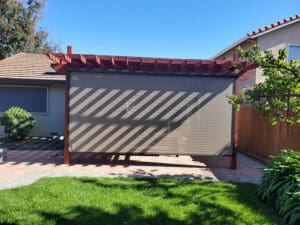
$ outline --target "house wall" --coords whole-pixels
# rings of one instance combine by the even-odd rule
[[[277,54],[279,49],[286,48],[287,48],[289,44],[300,44],[300,23],[295,23],[290,25],[263,35],[257,38],[257,43],[261,48],[263,50],[272,50],[276,56]],[[262,70],[261,69],[257,69],[256,76],[256,83],[259,83],[264,81],[264,77],[260,74],[262,74]]]
[[[217,59],[222,60],[233,60],[233,56],[235,52],[236,54],[236,48],[234,48],[226,52],[217,58]],[[246,41],[240,44],[240,47],[244,50],[248,50],[252,49],[252,48],[256,43],[256,41],[254,40],[248,40],[250,41]]]
[[[59,135],[63,135],[64,133],[64,86],[62,85],[52,85],[48,86],[48,112],[44,114],[32,113],[33,116],[36,121],[36,124],[34,128],[30,134],[32,136],[51,136],[50,132],[51,133],[58,133]],[[5,136],[4,129],[1,125],[0,128],[0,136]]]
[[[279,49],[287,48],[289,44],[300,45],[300,24],[299,22],[281,28],[265,34],[256,38],[252,40],[248,40],[240,44],[241,48],[245,50],[251,49],[256,44],[260,45],[261,50],[272,50],[275,55],[277,55]],[[265,78],[262,75],[262,70],[258,68],[259,69],[253,70],[255,78],[252,86],[256,83],[260,83],[264,81]],[[216,59],[232,60],[233,56],[237,49],[233,48],[223,54]],[[250,82],[249,80],[246,86],[251,86]]]
[[[241,77],[239,79],[239,88],[243,90],[254,87],[255,81],[255,77],[256,69],[249,71]],[[236,52],[236,48],[233,48],[217,58],[219,60],[233,60],[234,56],[234,55]],[[244,50],[248,50],[252,49],[255,44],[256,44],[256,40],[249,40],[244,42],[239,46]],[[243,78],[245,77],[246,79]]]

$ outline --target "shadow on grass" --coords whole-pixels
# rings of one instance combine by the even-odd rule
[[[156,208],[154,215],[145,215],[144,211],[140,208],[134,205],[118,205],[115,213],[110,212],[106,212],[98,208],[78,206],[71,209],[69,214],[64,215],[56,213],[42,212],[41,213],[45,220],[54,222],[55,225],[61,224],[68,225],[81,224],[94,225],[98,224],[109,225],[134,224],[146,225],[155,225],[164,224],[175,225],[186,224],[185,222],[168,216],[168,213]]]
[[[191,213],[183,220],[170,216],[168,212],[157,207],[151,210],[154,211],[149,215],[141,208],[135,205],[129,205],[121,204],[115,205],[117,210],[114,212],[107,212],[102,209],[91,207],[78,206],[70,209],[69,213],[65,214],[46,212],[39,212],[46,222],[51,220],[52,224],[58,225],[62,224],[67,225],[81,224],[92,225],[100,224],[107,225],[118,225],[122,224],[141,225],[188,225],[211,224],[247,224],[247,221],[241,221],[241,219],[236,216],[232,219],[233,211],[219,207],[215,205],[207,203],[203,206],[209,209],[213,207],[215,212],[219,212],[219,215],[213,214],[208,211],[204,211],[200,213]]]
[[[0,222],[0,225],[17,225],[17,223],[3,222],[4,223]]]
[[[133,204],[114,204],[116,209],[114,212],[92,207],[79,206],[69,209],[69,214],[64,214],[44,212],[40,213],[46,221],[50,220],[56,224],[64,224],[68,225],[75,224],[108,224],[112,225],[127,224],[137,224],[158,225],[162,224],[173,225],[220,224],[251,224],[247,219],[240,217],[238,213],[231,209],[219,203],[216,196],[221,195],[229,195],[226,197],[234,196],[231,198],[246,205],[258,214],[258,206],[249,201],[249,192],[255,189],[255,185],[249,184],[238,184],[225,183],[214,186],[215,182],[203,181],[196,186],[194,181],[181,179],[177,180],[151,179],[147,178],[133,179],[135,182],[129,182],[126,180],[116,183],[103,182],[99,180],[87,178],[79,180],[85,184],[90,184],[100,188],[104,188],[108,190],[120,189],[125,191],[129,189],[139,192],[152,197],[161,197],[167,201],[171,201],[178,206],[185,206],[194,205],[196,210],[191,211],[186,215],[185,219],[179,219],[169,214],[169,212],[157,207],[151,209],[151,214],[145,212],[143,208]],[[186,189],[174,191],[177,187],[183,187]],[[235,192],[232,194],[232,185],[235,185]]]
[[[60,207],[55,209],[41,208],[33,211],[41,220],[40,224],[65,225],[72,225],[79,224],[94,225],[98,224],[105,225],[176,225],[227,224],[233,225],[244,224],[282,224],[272,211],[267,207],[256,200],[251,194],[255,189],[256,185],[243,183],[225,183],[195,180],[179,179],[126,178],[112,179],[74,178],[66,178],[73,181],[64,183],[68,186],[68,192],[79,189],[110,194],[111,193],[118,193],[119,198],[113,198],[103,199],[111,208],[105,208],[105,204],[94,204],[78,203]],[[126,199],[138,198],[138,196],[146,196],[149,202],[145,202],[126,201]],[[101,199],[93,198],[93,195],[89,195],[90,201],[101,201]],[[245,208],[238,208],[234,205],[241,203]],[[14,225],[14,223],[0,223],[0,225]],[[59,201],[53,204],[60,205]],[[267,217],[271,223],[267,223]],[[69,194],[70,198],[75,197]],[[42,182],[48,179],[43,179]]]
[[[104,182],[94,179],[86,178],[81,180],[81,182],[95,185],[95,187],[103,187],[109,190],[116,188],[122,190],[133,189],[138,192],[143,192],[143,193],[153,197],[161,197],[167,200],[173,200],[177,205],[186,206],[193,204],[197,206],[198,213],[189,213],[188,219],[189,223],[180,222],[180,224],[250,224],[245,220],[244,222],[236,211],[230,209],[223,205],[218,203],[218,196],[223,196],[237,203],[244,204],[254,212],[261,215],[266,214],[274,220],[274,224],[278,223],[278,219],[274,214],[273,210],[257,200],[254,196],[255,184],[245,183],[223,183],[208,181],[204,181],[198,180],[199,185],[195,185],[195,180],[187,179],[166,179],[144,178],[135,178],[134,180],[139,182],[128,183],[126,180],[117,184]],[[156,208],[158,217],[165,215]],[[184,187],[186,190],[173,190],[179,187]],[[283,223],[281,220],[279,224]]]

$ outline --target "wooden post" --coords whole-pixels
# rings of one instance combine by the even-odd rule
[[[229,165],[230,169],[236,169],[237,167],[237,159],[238,141],[238,134],[239,120],[238,115],[239,117],[239,113],[240,112],[236,111],[234,113],[234,126],[233,143],[233,151],[231,156],[230,159]],[[235,91],[234,91],[237,96],[239,93],[239,82],[237,79],[235,82]]]
[[[66,164],[70,165],[71,163],[71,155],[69,151],[69,96],[70,78],[70,73],[68,72],[66,76],[65,89],[65,106],[64,131],[64,164]]]
[[[238,121],[239,123],[238,118],[239,112],[237,111],[235,111],[234,120],[235,120],[234,123],[234,134],[233,149],[232,156],[230,158],[230,169],[236,169],[237,167],[237,159],[238,143]]]
[[[130,159],[130,154],[126,154],[125,157],[125,161],[129,161]]]
[[[231,155],[230,160],[230,167],[229,165],[230,169],[236,169],[237,165],[237,153],[236,153],[237,151],[234,146],[232,157]]]

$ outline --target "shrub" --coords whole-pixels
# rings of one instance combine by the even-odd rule
[[[21,108],[17,107],[11,107],[11,108],[7,110],[1,118],[0,122],[4,127],[4,131],[8,136],[9,139],[13,141],[17,140],[21,140],[25,138],[33,128],[35,123],[34,119],[32,115],[32,114]]]
[[[272,159],[269,165],[265,170],[262,179],[261,183],[258,187],[256,194],[258,198],[266,202],[271,206],[274,207],[278,214],[283,217],[286,222],[291,225],[300,224],[300,152],[295,152],[291,150],[283,150],[281,155],[272,157]]]

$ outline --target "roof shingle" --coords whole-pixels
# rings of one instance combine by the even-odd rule
[[[28,79],[47,80],[56,80],[61,81],[65,80],[65,76],[54,73],[56,72],[50,66],[54,63],[47,56],[43,54],[25,53],[19,53],[14,56],[4,59],[0,61],[0,78]]]

